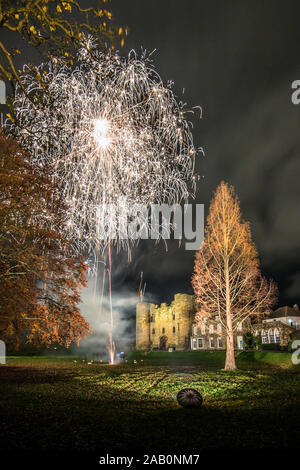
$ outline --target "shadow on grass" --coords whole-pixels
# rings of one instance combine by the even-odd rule
[[[32,367],[5,366],[4,366],[1,366],[0,373],[0,384],[4,385],[7,384],[17,384],[50,383],[54,383],[58,381],[62,381],[66,380],[66,374],[59,370],[51,369],[40,369]]]
[[[2,426],[1,448],[7,450],[24,449],[35,450],[79,450],[134,451],[191,451],[209,449],[235,449],[294,448],[299,441],[299,425],[300,413],[299,408],[289,405],[279,408],[274,407],[258,409],[250,406],[246,409],[232,406],[228,408],[221,403],[211,404],[205,401],[201,409],[191,410],[180,408],[174,400],[139,399],[133,391],[123,393],[120,401],[115,395],[89,396],[85,399],[80,396],[76,397],[76,389],[72,394],[60,395],[51,390],[25,390],[16,390],[11,398],[12,405],[1,408]]]

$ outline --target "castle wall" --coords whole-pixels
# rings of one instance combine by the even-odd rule
[[[136,348],[141,350],[150,348],[150,317],[149,315],[151,304],[144,302],[139,302],[136,307]]]
[[[175,294],[173,302],[169,305],[163,302],[160,306],[146,303],[139,303],[137,306],[137,316],[136,329],[137,333],[136,340],[136,345],[137,349],[164,349],[173,348],[177,350],[189,349],[190,344],[191,327],[195,311],[194,302],[194,297],[186,294]]]

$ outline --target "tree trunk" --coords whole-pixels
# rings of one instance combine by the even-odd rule
[[[234,370],[238,367],[236,367],[234,351],[234,338],[232,328],[231,330],[227,330],[227,344],[226,353],[225,370]]]
[[[227,326],[226,330],[227,334],[227,344],[226,353],[225,370],[232,370],[236,369],[236,366],[234,352],[234,340],[232,324],[230,294],[229,271],[228,266],[228,262],[226,262],[225,269],[225,273],[226,295],[226,320]]]

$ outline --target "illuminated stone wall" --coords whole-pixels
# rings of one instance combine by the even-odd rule
[[[194,318],[195,309],[193,296],[185,294],[176,294],[171,304],[162,303],[160,306],[143,302],[138,304],[136,310],[136,349],[163,349],[167,350],[171,348],[178,350],[190,349],[190,344],[191,328]]]

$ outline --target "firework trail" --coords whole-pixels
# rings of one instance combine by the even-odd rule
[[[132,50],[125,59],[112,51],[105,53],[99,51],[91,38],[85,38],[74,66],[66,66],[55,58],[33,70],[25,66],[22,81],[26,94],[18,86],[14,100],[15,120],[11,127],[13,133],[39,165],[50,164],[53,172],[53,178],[60,190],[68,208],[66,214],[66,234],[73,242],[77,250],[92,257],[97,270],[98,257],[108,257],[109,264],[107,272],[111,283],[111,246],[128,250],[137,242],[136,237],[121,236],[127,229],[123,216],[139,205],[149,207],[153,204],[172,204],[179,203],[195,193],[194,163],[196,152],[187,115],[192,110],[186,110],[183,103],[178,103],[169,83],[165,86],[145,52],[140,58]],[[139,215],[140,225],[148,224],[148,216]]]

